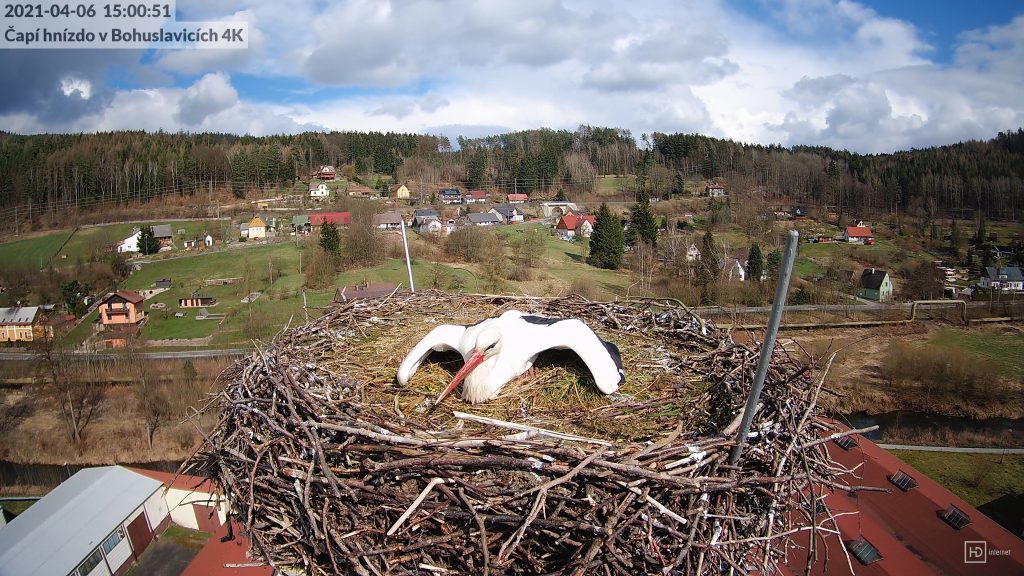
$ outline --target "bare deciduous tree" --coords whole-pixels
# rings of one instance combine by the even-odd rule
[[[41,359],[43,376],[45,383],[44,388],[49,396],[58,404],[69,441],[76,446],[81,444],[85,429],[102,406],[104,401],[103,389],[87,378],[89,370],[82,369],[91,361],[82,359],[78,360],[74,359],[62,348],[60,339],[50,338],[44,341]]]

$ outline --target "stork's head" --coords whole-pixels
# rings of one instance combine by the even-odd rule
[[[472,353],[463,366],[456,374],[453,379],[443,392],[436,399],[435,404],[439,403],[449,394],[484,361],[495,356],[500,352],[502,345],[502,337],[501,332],[493,328],[486,328],[479,333]]]

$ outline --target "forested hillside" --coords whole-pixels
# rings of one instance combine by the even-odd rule
[[[528,192],[586,194],[595,191],[599,174],[632,174],[639,186],[656,197],[682,191],[685,179],[721,179],[737,194],[759,193],[763,198],[832,206],[843,212],[865,214],[906,210],[935,215],[966,215],[980,208],[989,217],[1018,218],[1024,205],[1024,130],[1002,133],[987,142],[973,141],[941,147],[878,155],[863,155],[821,147],[793,147],[751,145],[694,134],[653,134],[636,141],[628,130],[582,126],[575,131],[539,129],[471,139],[459,138],[455,148],[444,137],[410,134],[337,132],[257,137],[222,134],[201,134],[128,132],[25,136],[0,132],[0,207],[87,204],[99,199],[141,199],[169,193],[191,194],[212,187],[229,187],[239,198],[256,189],[271,189],[305,179],[320,164],[336,165],[349,175],[375,173],[437,185],[455,183],[471,188],[496,188]]]

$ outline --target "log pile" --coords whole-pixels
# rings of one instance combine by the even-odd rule
[[[187,466],[222,487],[236,521],[252,540],[254,552],[276,567],[312,574],[669,574],[774,573],[793,537],[803,532],[835,531],[835,520],[816,503],[825,488],[843,487],[822,446],[829,426],[815,414],[821,386],[804,364],[777,347],[749,442],[737,466],[727,462],[759,353],[756,345],[744,345],[675,304],[651,300],[597,304],[578,297],[550,299],[458,295],[429,291],[347,303],[328,310],[325,316],[288,331],[224,373],[224,389],[215,400],[220,422]],[[537,369],[493,403],[471,407],[453,395],[436,407],[429,402],[457,367],[456,362],[428,362],[406,390],[393,381],[400,358],[436,323],[470,323],[514,307],[537,315],[580,318],[623,349],[628,384],[615,397],[604,397],[587,387],[585,371],[558,357]]]

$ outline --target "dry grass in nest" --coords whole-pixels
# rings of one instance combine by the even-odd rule
[[[815,415],[822,380],[812,382],[808,366],[776,348],[747,447],[736,466],[727,463],[758,356],[757,346],[740,344],[675,303],[658,301],[600,303],[577,297],[551,299],[461,295],[428,291],[337,305],[319,319],[293,329],[224,373],[225,388],[219,397],[220,421],[189,466],[219,484],[258,554],[277,567],[313,574],[614,574],[719,574],[730,571],[772,573],[790,545],[788,538],[805,530],[836,529],[835,518],[810,514],[823,487],[839,485],[820,437],[830,426]],[[628,380],[615,396],[597,393],[583,364],[570,353],[542,356],[534,371],[512,382],[494,402],[471,406],[452,396],[431,411],[430,403],[462,361],[454,355],[425,363],[407,388],[395,384],[395,369],[414,344],[438,323],[469,324],[513,308],[543,316],[579,318],[621,349]]]

